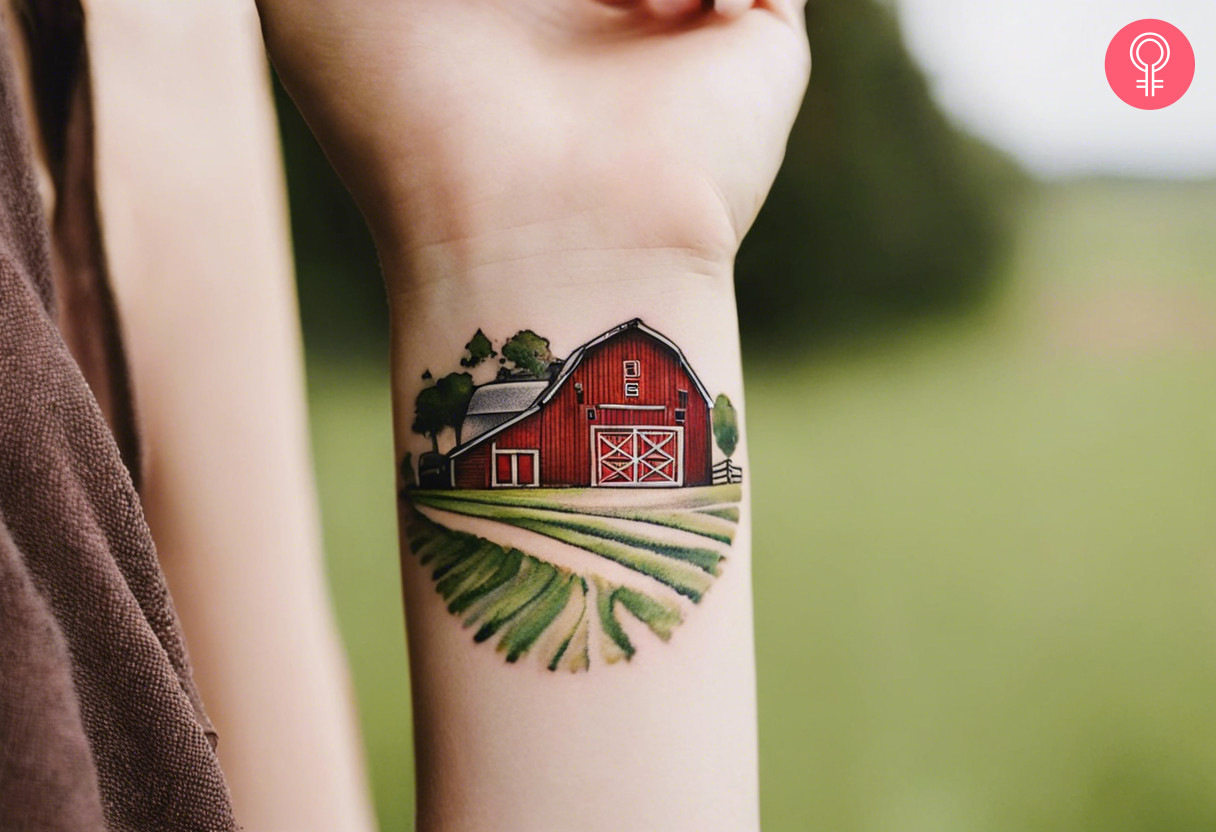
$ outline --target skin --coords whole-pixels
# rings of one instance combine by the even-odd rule
[[[800,4],[790,1],[724,3],[719,14],[700,14],[689,1],[611,7],[586,0],[467,0],[444,4],[442,15],[422,0],[262,0],[263,25],[275,65],[368,216],[383,251],[390,285],[464,275],[511,255],[549,256],[557,244],[629,251],[661,250],[716,274],[725,272],[775,177],[810,69]]]
[[[114,288],[120,306],[146,453],[143,503],[191,650],[196,680],[220,737],[218,749],[242,827],[260,832],[369,832],[373,827],[347,676],[326,590],[308,444],[301,353],[287,225],[285,193],[269,88],[253,9],[198,0],[180,0],[169,5],[111,0],[89,0],[86,4],[95,95],[100,201]]]
[[[239,822],[258,832],[367,832],[374,829],[345,669],[325,590],[306,433],[299,336],[285,216],[286,206],[272,107],[253,10],[186,0],[164,8],[119,0],[86,0],[94,106],[99,197],[113,291],[120,309],[142,431],[145,466],[141,499],[190,646],[194,675],[220,737],[219,750]],[[57,198],[34,112],[36,89],[13,1],[2,4],[40,196],[49,216]],[[191,165],[181,165],[182,137],[189,126]]]
[[[557,355],[636,315],[680,344],[710,391],[727,394],[740,410],[742,440],[733,458],[747,470],[746,430],[731,278],[734,254],[772,184],[808,77],[809,56],[799,2],[726,0],[710,13],[691,0],[603,3],[586,0],[392,0],[260,0],[263,30],[280,76],[359,202],[376,239],[389,291],[393,332],[393,391],[398,455],[429,450],[430,441],[409,431],[422,370],[449,371],[477,327],[497,340],[526,327],[545,334]],[[490,645],[475,645],[432,587],[429,573],[407,552],[402,561],[414,696],[420,830],[545,830],[742,830],[759,828],[749,542],[745,481],[744,511],[723,574],[669,643],[650,643],[631,660],[581,674],[552,674],[531,664],[506,664]],[[556,543],[526,537],[529,554],[557,559]],[[490,535],[488,521],[471,519],[464,530]]]

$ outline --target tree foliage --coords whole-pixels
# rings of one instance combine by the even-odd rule
[[[550,366],[554,360],[549,341],[530,330],[523,330],[510,337],[502,346],[502,355],[518,370],[539,379],[546,378]]]
[[[479,328],[471,339],[465,346],[466,354],[460,361],[461,366],[468,368],[475,368],[485,361],[496,356],[497,352],[493,348],[491,341],[480,328]]]
[[[739,437],[739,432],[737,412],[728,397],[724,394],[719,394],[715,399],[711,413],[712,426],[716,443],[724,455],[729,459],[736,449]]]
[[[461,442],[460,428],[474,390],[472,379],[469,373],[451,373],[440,378],[432,385],[424,388],[418,393],[415,403],[415,416],[411,429],[431,439],[434,452],[438,452],[438,436],[446,428],[451,427],[455,432],[457,445]]]

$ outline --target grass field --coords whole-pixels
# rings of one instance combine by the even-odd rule
[[[719,574],[737,522],[717,513],[724,507],[736,508],[743,494],[737,484],[656,491],[589,488],[480,490],[414,489],[404,492],[418,516],[406,530],[410,548],[430,573],[451,614],[459,617],[478,643],[497,637],[497,649],[512,663],[534,649],[547,669],[577,672],[631,658],[637,649],[620,619],[627,612],[664,642],[684,619],[680,605],[655,592],[657,582],[698,604]],[[523,529],[539,536],[518,545],[529,549],[525,553],[500,536],[493,541],[448,527],[450,515],[482,520],[474,532],[493,539],[505,528]],[[555,540],[575,550],[576,569],[553,560],[562,555],[540,538]],[[613,583],[602,575],[607,561],[627,568],[628,584]]]
[[[713,511],[742,499],[738,484],[662,491],[649,490],[630,492],[617,489],[561,489],[561,494],[539,489],[500,491],[477,490],[459,491],[417,489],[410,492],[410,501],[423,510],[434,509],[518,527],[579,548],[660,581],[695,602],[699,602],[725,557],[726,547],[733,538],[735,522],[702,511]],[[667,529],[688,533],[678,541],[662,535]],[[712,549],[696,540],[725,544]],[[641,498],[650,504],[645,508],[634,506]]]
[[[748,355],[747,419],[753,498],[763,813],[767,832],[1186,832],[1216,828],[1216,280],[1215,187],[1094,184],[1052,189],[1025,211],[1007,296],[985,314],[921,326],[803,357]],[[355,676],[378,809],[385,832],[411,829],[412,797],[408,697],[398,589],[392,445],[381,369],[311,366],[315,442],[334,595]],[[593,612],[601,618],[645,606],[627,595],[601,592]]]
[[[743,496],[739,485],[725,485],[711,488],[691,488],[662,491],[653,489],[629,490],[569,489],[451,490],[428,491],[415,490],[415,500],[458,500],[465,504],[481,504],[512,509],[532,509],[578,516],[584,522],[591,518],[607,518],[639,522],[686,531],[728,544],[733,540],[738,515],[737,504]],[[502,511],[503,516],[530,516],[528,511]]]
[[[537,652],[541,664],[551,671],[581,672],[603,662],[610,664],[632,657],[636,650],[619,617],[627,611],[664,642],[683,618],[679,605],[638,588],[611,583],[592,571],[582,574],[515,548],[502,546],[472,534],[451,530],[428,518],[422,492],[412,495],[420,513],[405,530],[409,546],[421,565],[427,568],[439,594],[448,602],[448,612],[460,619],[477,643],[495,640],[496,648],[512,664],[528,653]],[[646,563],[630,566],[643,574],[662,579],[667,573]],[[587,535],[592,540],[584,549],[601,555],[602,537]],[[450,510],[460,500],[439,501]],[[590,626],[589,607],[599,625]],[[609,559],[617,560],[612,549],[607,549]]]

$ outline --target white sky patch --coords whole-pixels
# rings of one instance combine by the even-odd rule
[[[896,0],[897,8],[909,49],[925,71],[939,103],[959,124],[1011,153],[1034,172],[1046,176],[1100,173],[1145,176],[1190,177],[1216,176],[1216,0],[1175,0],[1171,2],[1132,2],[1128,0],[1019,0],[999,3],[974,0]],[[1143,111],[1126,105],[1111,91],[1105,77],[1104,56],[1111,38],[1126,24],[1147,17],[1170,22],[1188,36],[1196,56],[1196,73],[1190,89],[1182,99],[1161,111]]]

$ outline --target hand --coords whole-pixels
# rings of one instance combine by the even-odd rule
[[[502,258],[540,256],[546,248],[669,251],[729,271],[735,252],[772,185],[808,76],[810,64],[800,0],[719,0],[717,11],[701,11],[699,0],[598,1],[575,0],[258,0],[267,42],[282,79],[369,219],[384,256],[400,256],[414,273],[423,259],[441,257],[448,267],[472,269]]]

